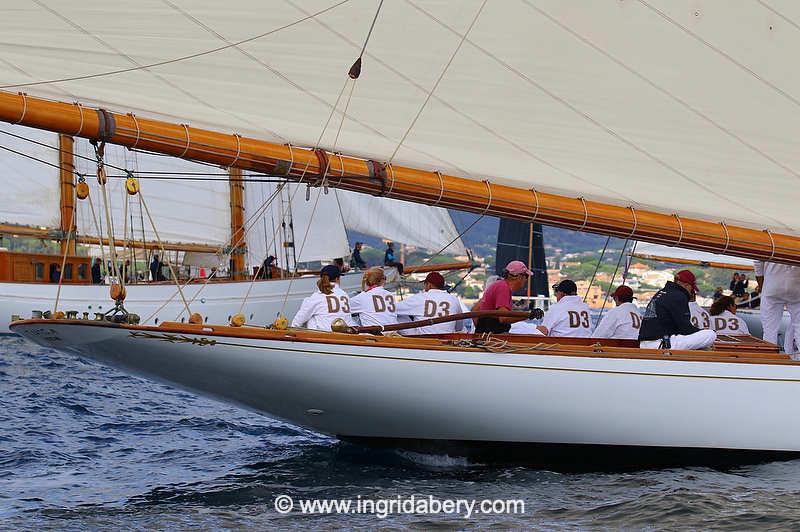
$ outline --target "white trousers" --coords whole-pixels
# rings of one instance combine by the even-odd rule
[[[709,329],[705,329],[689,335],[674,335],[670,336],[671,349],[678,350],[691,350],[704,349],[711,346],[716,339],[716,332]],[[651,340],[649,341],[640,341],[640,348],[658,349],[662,340]]]
[[[760,309],[763,332],[763,340],[777,344],[779,331],[783,316],[784,306],[788,309],[790,316],[790,323],[785,333],[784,349],[787,354],[795,353],[795,339],[800,339],[800,301],[789,301],[779,297],[773,296],[762,295]]]

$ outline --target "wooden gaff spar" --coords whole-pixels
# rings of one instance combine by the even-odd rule
[[[788,235],[614,205],[457,177],[331,153],[320,149],[312,150],[134,116],[7,92],[0,92],[0,120],[55,132],[101,140],[120,145],[208,163],[283,176],[319,186],[324,177],[328,185],[342,189],[473,212],[544,223],[555,226],[705,251],[724,253],[782,263],[800,265],[800,238]]]

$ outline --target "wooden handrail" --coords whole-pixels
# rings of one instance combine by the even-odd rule
[[[348,332],[359,333],[376,334],[387,331],[395,331],[427,326],[459,320],[486,317],[507,317],[524,319],[529,317],[530,313],[521,311],[510,311],[495,310],[491,311],[473,311],[426,319],[380,326],[356,326],[349,328]]]

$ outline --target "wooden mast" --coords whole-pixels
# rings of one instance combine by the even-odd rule
[[[380,163],[326,152],[289,146],[177,124],[143,118],[0,91],[0,120],[61,133],[104,139],[108,142],[228,167],[236,167],[278,175],[316,185],[326,176],[329,185],[343,189],[468,211],[614,236],[783,263],[800,265],[800,237],[637,209],[451,176],[400,166],[385,166]],[[327,176],[321,175],[327,167]]]
[[[247,277],[245,261],[246,254],[246,250],[244,214],[244,186],[242,169],[231,167],[229,170],[229,175],[231,235],[230,250],[231,272],[231,278],[236,279],[242,279]]]
[[[77,221],[75,210],[75,181],[73,148],[74,142],[73,137],[60,133],[59,140],[60,213],[60,229],[62,233],[61,244],[61,254],[76,255],[76,244],[75,237]]]

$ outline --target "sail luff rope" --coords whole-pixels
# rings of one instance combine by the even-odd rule
[[[388,161],[390,165],[412,130],[446,73],[476,23],[488,0],[483,0],[479,8],[473,18],[467,30],[462,36],[457,46],[442,70],[433,86],[428,93],[424,101],[418,110],[415,116],[398,143]]]

